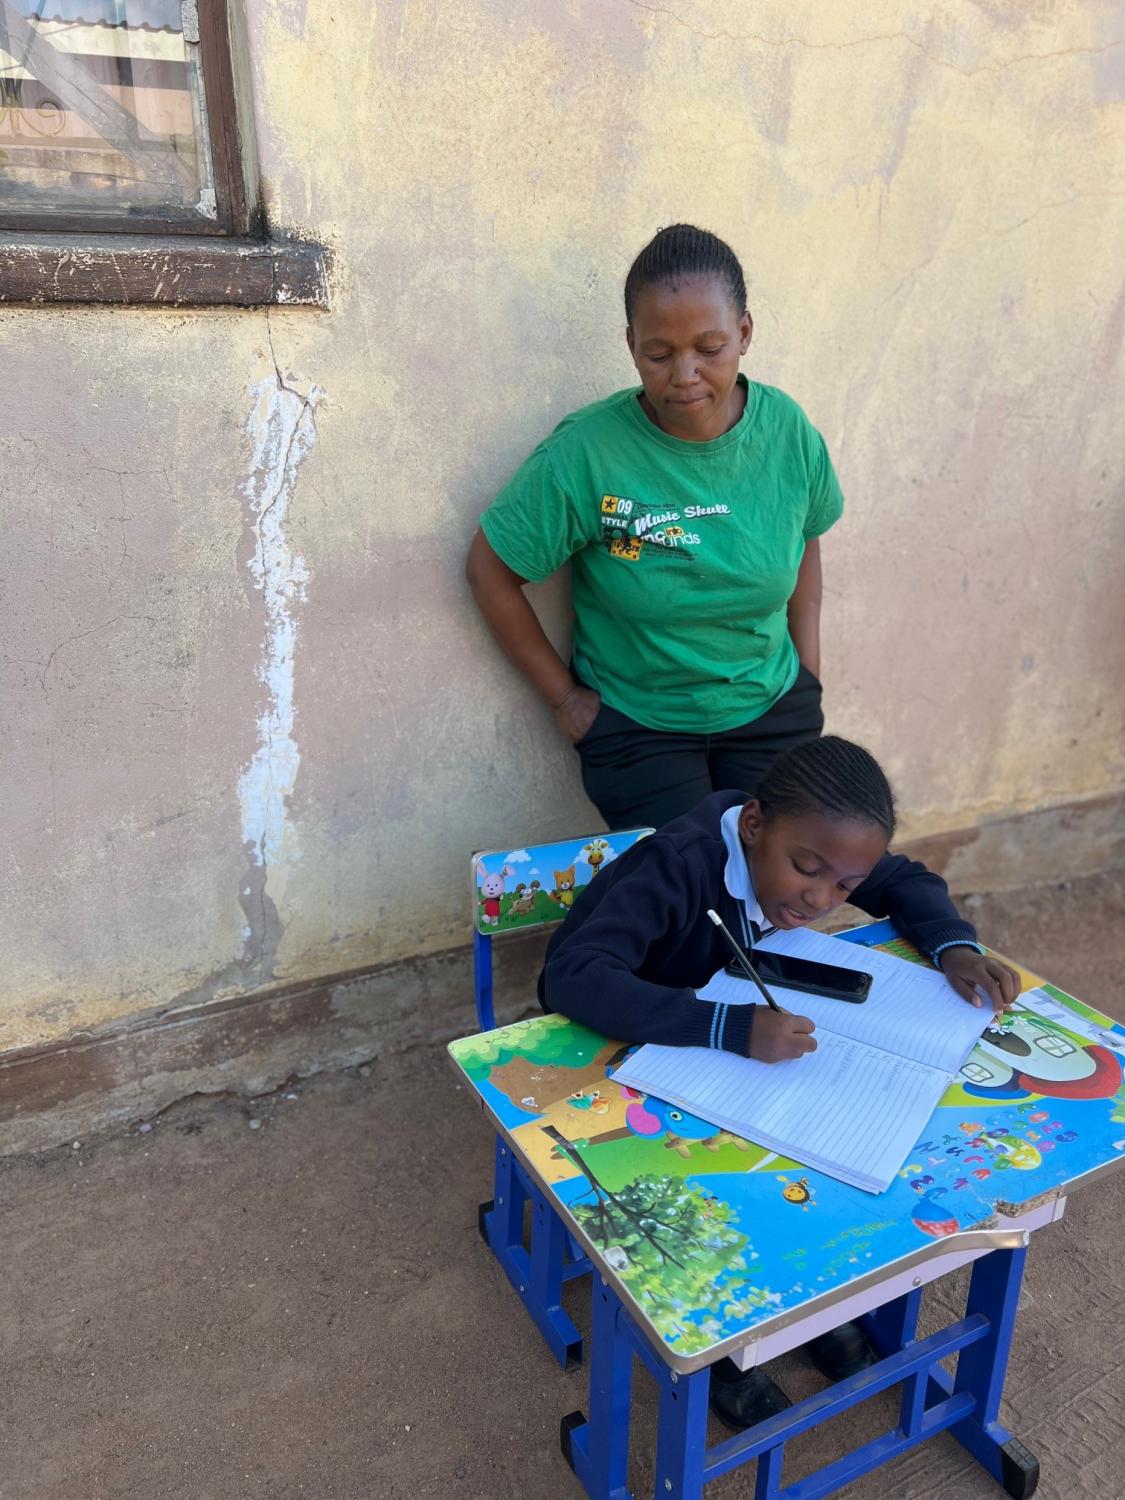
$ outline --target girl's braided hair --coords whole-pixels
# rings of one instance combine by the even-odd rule
[[[687,224],[674,224],[660,230],[636,257],[626,277],[624,295],[627,322],[631,327],[636,297],[640,290],[650,285],[672,282],[691,276],[717,276],[726,286],[737,313],[741,316],[747,309],[747,292],[742,268],[735,254],[725,242],[709,232]]]
[[[894,796],[884,773],[870,753],[855,743],[832,735],[800,743],[782,753],[770,766],[758,788],[757,798],[767,819],[776,815],[799,816],[814,812],[834,819],[854,819],[877,824],[890,842],[895,830]]]

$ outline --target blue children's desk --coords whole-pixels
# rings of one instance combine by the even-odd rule
[[[577,1237],[595,1273],[589,1361],[589,1418],[576,1411],[562,1420],[562,1451],[593,1500],[630,1500],[626,1480],[634,1354],[651,1370],[660,1390],[655,1499],[700,1500],[705,1482],[757,1458],[756,1500],[817,1500],[939,1432],[949,1430],[1013,1497],[1030,1496],[1038,1480],[1037,1460],[997,1419],[1029,1236],[1063,1215],[1067,1193],[1125,1160],[1125,1029],[1047,985],[1065,1020],[1018,1010],[999,1035],[982,1040],[947,1093],[892,1188],[877,1196],[849,1187],[612,1082],[625,1048],[556,1015],[537,1018],[455,1042],[449,1052],[499,1131],[498,1153],[511,1158],[512,1201],[489,1206],[508,1227],[489,1229],[490,1242],[519,1256],[524,1200],[563,1224],[540,1288],[516,1286],[544,1330],[532,1293],[558,1314],[568,1239]],[[706,1441],[710,1365],[727,1355],[746,1368],[784,1353],[848,1318],[861,1318],[880,1356],[878,1364],[711,1448]],[[795,1484],[782,1485],[785,1441],[896,1384],[902,1387],[898,1425]],[[973,1261],[964,1314],[939,1332],[919,1340],[916,1327],[923,1285]],[[848,939],[918,958],[883,922],[844,935]],[[952,1377],[938,1363],[951,1354],[959,1358]],[[1025,988],[1041,982],[1024,970]]]

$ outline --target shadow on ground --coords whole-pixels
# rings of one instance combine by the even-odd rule
[[[424,1497],[575,1500],[581,1491],[558,1453],[558,1419],[586,1402],[581,1371],[566,1376],[551,1361],[477,1235],[476,1204],[489,1195],[490,1131],[437,1050],[305,1082],[249,1104],[226,1097],[190,1099],[139,1130],[0,1164],[0,1226],[5,1294],[0,1315],[0,1500],[151,1500],[155,1497],[390,1500]],[[1041,1458],[1043,1500],[1113,1500],[1125,1494],[1125,1386],[1120,1359],[1125,1291],[1125,1174],[1074,1198],[1065,1221],[1035,1236],[1007,1391],[1006,1421]],[[1125,961],[1125,872],[1070,885],[973,900],[968,907],[987,941],[1112,1014],[1125,1017],[1120,978]],[[844,1492],[853,1500],[988,1500],[1002,1492],[944,1436]],[[651,1494],[652,1396],[642,1380],[635,1493]],[[794,1396],[813,1390],[819,1379],[793,1355],[776,1368]],[[833,1455],[831,1428],[800,1450],[792,1477]],[[707,1487],[708,1500],[752,1494],[749,1473]],[[867,1426],[893,1425],[892,1407],[870,1405]],[[928,1295],[950,1299],[953,1279]]]

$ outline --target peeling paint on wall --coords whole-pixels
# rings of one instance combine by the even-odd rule
[[[271,369],[250,385],[252,405],[245,429],[255,444],[244,489],[253,546],[247,565],[256,591],[262,594],[265,614],[263,646],[257,675],[266,689],[266,702],[257,724],[258,745],[239,782],[243,842],[250,862],[239,893],[245,915],[243,962],[256,970],[258,980],[270,977],[282,926],[275,901],[286,864],[297,857],[286,804],[295,786],[301,756],[295,736],[294,678],[300,607],[304,603],[307,572],[303,559],[292,550],[285,524],[299,469],[316,442],[316,408],[324,393],[315,384],[303,389],[282,377],[270,339]]]
[[[490,639],[463,579],[463,552],[479,515],[520,462],[566,413],[635,381],[621,329],[620,281],[659,223],[694,220],[723,235],[744,257],[756,326],[747,375],[792,393],[827,437],[849,504],[825,544],[824,671],[829,722],[878,753],[899,790],[904,839],[939,835],[1031,808],[1081,829],[1092,865],[1120,849],[1107,798],[1125,784],[1125,502],[1121,478],[1123,182],[1125,63],[1119,3],[974,0],[881,7],[877,26],[856,5],[710,0],[469,0],[329,4],[242,0],[265,202],[272,231],[335,246],[335,312],[2,306],[5,396],[0,468],[4,802],[0,921],[7,933],[0,1045],[24,1047],[135,1016],[451,948],[466,938],[464,859],[470,849],[595,827],[572,749]],[[531,594],[562,641],[569,609],[556,580]],[[232,275],[254,281],[277,247],[245,244]],[[322,306],[320,277],[294,263],[291,282]],[[71,254],[75,277],[101,275],[88,245]],[[309,376],[331,394],[315,406]]]

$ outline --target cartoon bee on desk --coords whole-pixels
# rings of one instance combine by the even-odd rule
[[[812,1204],[814,1200],[814,1192],[805,1178],[793,1180],[779,1174],[778,1180],[784,1184],[781,1191],[781,1196],[788,1202],[807,1210]]]

